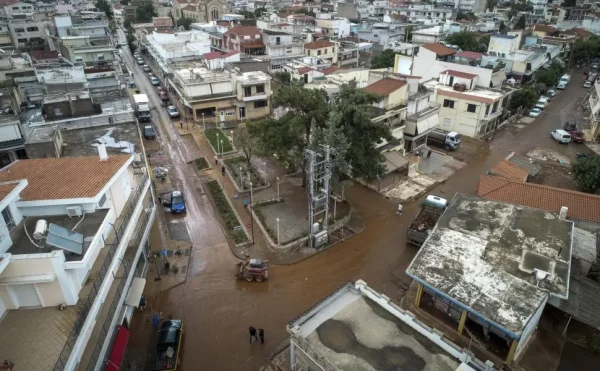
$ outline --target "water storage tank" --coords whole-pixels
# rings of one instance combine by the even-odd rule
[[[426,203],[437,207],[441,209],[445,209],[447,207],[448,203],[449,202],[445,199],[437,196],[432,195],[428,195],[426,198]]]
[[[37,221],[34,233],[33,232],[33,236],[36,240],[40,240],[45,236],[47,229],[47,223],[45,220],[41,219]]]

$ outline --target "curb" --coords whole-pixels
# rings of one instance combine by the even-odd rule
[[[226,164],[222,164],[225,168],[225,170],[229,178],[233,184],[235,189],[238,194],[242,195],[249,194],[251,190],[241,190],[234,177],[231,173],[229,168]],[[258,187],[254,187],[252,188],[253,192],[254,192],[269,188],[271,184],[268,180],[261,177],[261,180],[265,182],[266,184],[262,186]],[[225,160],[237,157],[243,157],[241,156],[230,156],[232,157],[222,158],[221,157],[221,161],[224,162]]]

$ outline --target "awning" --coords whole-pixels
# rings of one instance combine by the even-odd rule
[[[396,151],[391,151],[389,152],[384,152],[383,155],[385,159],[386,174],[390,173],[408,165],[408,159]]]
[[[112,350],[107,364],[106,371],[119,371],[124,355],[130,335],[130,331],[125,327],[121,325],[118,330]]]
[[[145,286],[146,280],[143,278],[135,277],[132,283],[127,297],[125,301],[125,304],[130,306],[137,307],[139,306],[140,300]]]

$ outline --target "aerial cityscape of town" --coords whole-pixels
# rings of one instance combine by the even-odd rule
[[[0,367],[2,371],[600,371],[600,3],[578,0],[144,0],[0,0]]]

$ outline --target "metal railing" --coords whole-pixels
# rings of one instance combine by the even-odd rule
[[[128,280],[129,272],[132,265],[136,263],[134,260],[137,250],[130,250],[135,253],[131,254],[125,253],[122,262],[125,275],[120,281],[106,318],[100,330],[100,334],[97,341],[90,359],[86,370],[93,371],[100,357],[103,345],[110,332],[110,334],[109,350],[116,336],[116,331],[111,332],[111,324],[118,309],[122,294],[125,289],[125,286]],[[138,247],[145,232],[147,223],[148,223],[154,207],[154,203],[151,199],[145,209],[145,213],[139,224],[142,228],[138,228],[136,235],[130,240],[129,245],[134,247]],[[107,361],[109,353],[108,350],[104,357],[103,362]],[[150,254],[148,250],[147,255]],[[135,271],[133,275],[135,276]]]
[[[406,119],[409,120],[414,121],[418,121],[419,119],[432,114],[436,112],[440,108],[440,104],[429,102],[427,107],[417,112],[407,115]]]
[[[302,360],[307,363],[308,369],[311,369],[311,364],[316,367],[318,367],[323,371],[339,371],[339,369],[328,361],[325,356],[316,350],[314,348],[310,342],[300,336],[296,336],[292,335],[291,338],[296,347],[306,354],[307,358]],[[294,365],[296,371],[299,365]],[[297,358],[299,355],[297,352],[296,354]],[[299,358],[305,358],[300,356]]]
[[[80,299],[80,311],[70,332],[65,345],[62,350],[57,360],[53,369],[55,371],[60,371],[64,370],[74,346],[81,331],[94,301],[108,272],[120,242],[127,227],[149,179],[149,173],[145,172],[138,186],[134,192],[130,197],[128,203],[124,209],[119,220],[113,227],[114,236],[110,242],[105,243],[105,249],[107,249],[107,254],[99,271],[91,286],[88,296]]]

